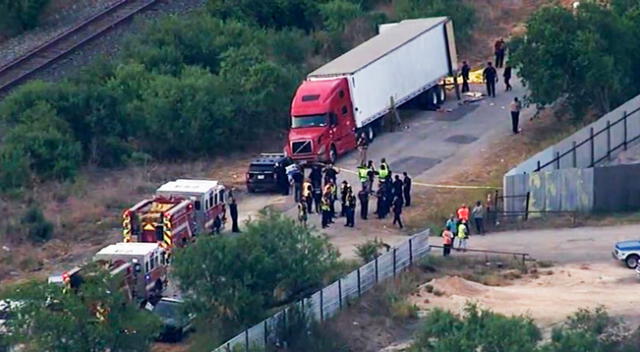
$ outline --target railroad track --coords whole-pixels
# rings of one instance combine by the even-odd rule
[[[0,94],[4,94],[9,90],[23,82],[35,73],[45,68],[84,44],[106,32],[110,29],[128,19],[157,2],[157,0],[120,0],[96,15],[62,33],[10,62],[0,66]]]

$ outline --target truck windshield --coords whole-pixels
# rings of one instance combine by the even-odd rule
[[[292,119],[292,128],[316,127],[323,127],[328,125],[329,120],[327,114],[322,114],[320,115],[294,116]]]

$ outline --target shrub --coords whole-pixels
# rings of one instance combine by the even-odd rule
[[[346,24],[350,21],[362,15],[362,11],[359,5],[345,0],[333,0],[319,5],[319,9],[326,29],[330,31],[344,31]]]
[[[54,230],[53,224],[48,221],[44,216],[41,210],[36,206],[32,206],[25,212],[20,221],[23,226],[24,226],[27,237],[31,242],[38,243],[49,241],[53,236]]]
[[[399,19],[418,18],[440,16],[449,16],[453,21],[455,29],[456,39],[459,42],[463,42],[469,39],[476,20],[475,8],[461,0],[395,0],[393,3],[396,14]]]
[[[23,31],[34,28],[39,24],[40,17],[49,0],[0,0],[0,12],[3,16],[0,16],[0,30],[10,35],[14,35]]]
[[[356,246],[356,250],[355,251],[358,257],[361,258],[364,263],[367,263],[371,261],[380,256],[380,250],[383,246],[383,244],[377,237],[373,240],[369,240]]]

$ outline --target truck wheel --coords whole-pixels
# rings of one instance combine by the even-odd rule
[[[443,104],[447,99],[447,94],[445,85],[440,85],[442,86],[438,86],[438,104]]]
[[[329,161],[333,164],[335,164],[337,160],[337,153],[336,149],[334,145],[332,145],[330,149],[329,156]]]
[[[164,286],[162,281],[160,280],[158,280],[155,282],[154,289],[159,296],[163,290],[163,286]]]
[[[371,123],[367,128],[366,131],[367,138],[369,142],[372,142],[375,138],[375,130]]]
[[[439,97],[438,86],[435,86],[435,87],[431,89],[430,97],[430,101],[429,102],[432,107],[434,110],[438,108],[439,102]]]
[[[625,263],[628,268],[635,269],[638,264],[639,256],[635,255],[630,255],[625,259]]]

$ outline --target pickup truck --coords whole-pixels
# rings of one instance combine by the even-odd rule
[[[640,259],[640,240],[631,240],[629,241],[625,241],[617,242],[614,247],[612,254],[615,259],[624,262],[628,268],[632,268],[632,269],[637,267]]]

